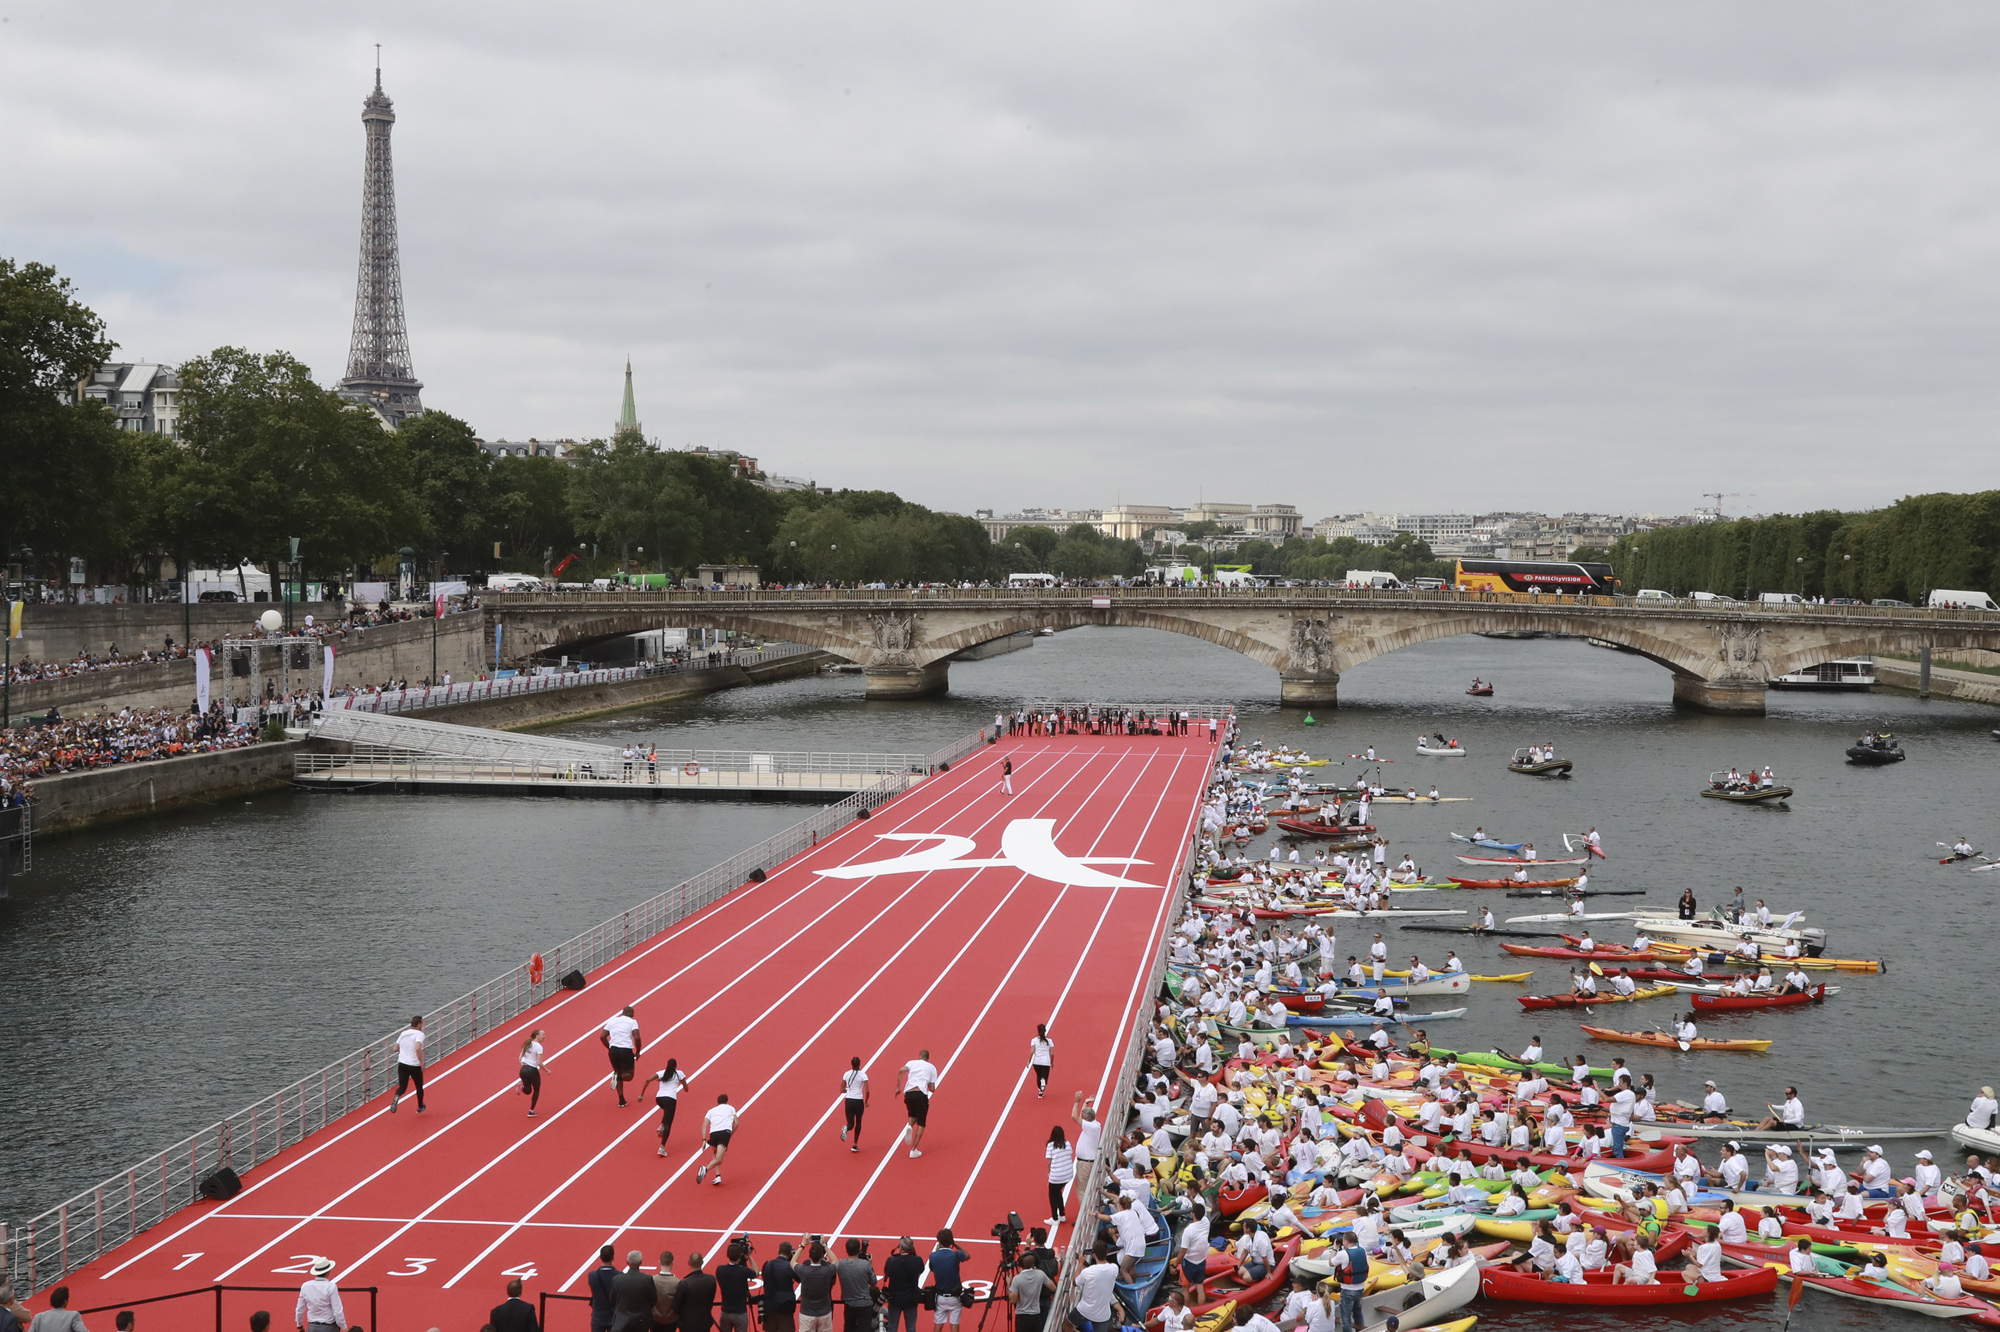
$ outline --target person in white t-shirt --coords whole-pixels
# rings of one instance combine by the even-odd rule
[[[1038,1024],[1036,1035],[1031,1041],[1031,1066],[1037,1081],[1038,1100],[1044,1097],[1052,1065],[1053,1040],[1048,1036],[1046,1024]]]
[[[717,1103],[704,1114],[704,1143],[713,1150],[711,1159],[697,1170],[697,1184],[713,1170],[713,1175],[709,1182],[718,1186],[722,1183],[720,1166],[727,1152],[738,1117],[738,1111],[728,1103],[727,1093],[718,1096]]]
[[[850,1068],[843,1073],[842,1080],[845,1123],[841,1133],[842,1140],[849,1142],[851,1151],[857,1152],[864,1112],[870,1101],[870,1087],[868,1075],[863,1071],[860,1056],[855,1056],[850,1059]]]
[[[424,1037],[422,1015],[413,1016],[408,1027],[397,1036],[397,1087],[391,1101],[390,1112],[396,1114],[401,1096],[414,1083],[418,1114],[424,1113],[425,1107],[423,1055]]]
[[[678,1069],[677,1059],[670,1058],[664,1068],[649,1076],[641,1088],[639,1095],[643,1096],[648,1088],[658,1083],[655,1101],[661,1113],[661,1121],[656,1130],[659,1141],[658,1157],[667,1156],[665,1146],[677,1110],[679,1093],[692,1079]]]
[[[541,1067],[545,1049],[542,1043],[543,1029],[537,1028],[530,1032],[520,1049],[519,1059],[520,1063],[521,1093],[532,1095],[527,1117],[535,1117],[541,1086]]]
[[[623,1088],[635,1076],[637,1056],[643,1052],[643,1042],[632,1005],[627,1005],[615,1016],[608,1020],[600,1031],[600,1041],[607,1050],[612,1071],[612,1081],[620,1106],[628,1105]]]
[[[897,1090],[905,1101],[907,1117],[906,1138],[909,1156],[914,1159],[923,1155],[918,1147],[926,1127],[929,1102],[940,1077],[939,1071],[929,1060],[929,1050],[922,1049],[917,1058],[908,1062],[898,1071]]]

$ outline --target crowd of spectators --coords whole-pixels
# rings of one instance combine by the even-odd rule
[[[196,649],[206,647],[213,653],[220,651],[221,640],[213,639],[193,643],[179,642],[169,635],[161,646],[128,654],[112,643],[104,652],[86,651],[67,661],[39,661],[26,658],[14,659],[7,668],[7,679],[18,684],[67,678],[91,673],[148,664],[184,660]],[[366,629],[384,625],[431,618],[430,607],[397,607],[384,602],[372,608],[355,608],[339,619],[319,620],[309,613],[289,632],[294,636],[310,637],[339,646]],[[476,595],[446,600],[447,616],[480,609]],[[244,637],[261,637],[264,631],[253,619],[244,629]]]
[[[68,720],[56,712],[37,722],[0,730],[0,808],[32,794],[32,780],[94,768],[242,747],[255,741],[253,728],[230,721],[218,705],[205,715],[168,709],[126,711]]]

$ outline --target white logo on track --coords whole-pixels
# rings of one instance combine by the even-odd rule
[[[1054,819],[1019,819],[1011,821],[1002,834],[1000,859],[966,859],[976,846],[974,839],[958,835],[902,833],[877,834],[877,840],[937,843],[896,858],[817,870],[820,876],[859,880],[885,874],[926,873],[943,870],[1011,867],[1036,878],[1068,886],[1091,887],[1155,887],[1090,868],[1094,865],[1143,865],[1152,863],[1141,859],[1117,857],[1069,857],[1053,844]]]

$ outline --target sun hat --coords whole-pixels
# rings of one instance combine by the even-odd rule
[[[334,1270],[335,1264],[331,1258],[322,1256],[314,1260],[310,1269],[311,1275],[318,1277],[323,1277],[329,1274]]]
[[[1933,1159],[1932,1153],[1926,1149],[1918,1151],[1915,1155],[1917,1159],[1925,1160],[1929,1160]]]

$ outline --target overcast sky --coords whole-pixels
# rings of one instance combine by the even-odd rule
[[[1877,506],[1906,493],[2000,487],[2000,146],[2000,10],[1965,4],[1116,3],[619,5],[92,5],[0,3],[0,254],[55,263],[108,320],[124,356],[176,361],[225,343],[295,352],[328,384],[342,375],[351,324],[363,143],[359,114],[378,42],[398,118],[394,141],[409,338],[426,399],[494,439],[604,435],[615,419],[628,352],[645,429],[667,445],[729,447],[827,485],[889,488],[942,509],[1288,500],[1306,513],[1526,508],[1682,512],[1720,489],[1731,512]]]

